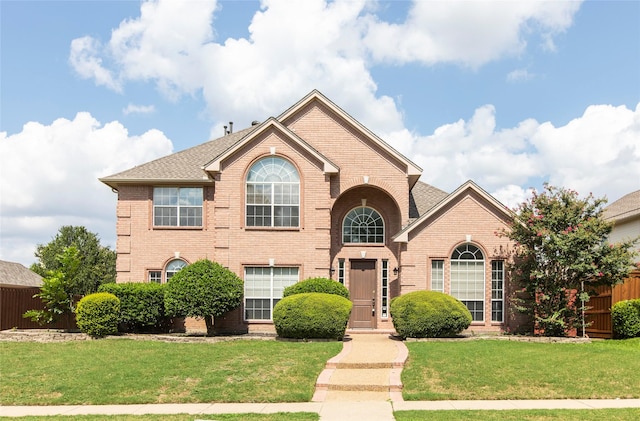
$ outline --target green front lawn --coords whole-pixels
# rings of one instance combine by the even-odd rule
[[[396,421],[463,421],[467,420],[500,421],[548,421],[552,420],[573,421],[634,421],[640,419],[640,408],[630,408],[628,409],[610,409],[550,410],[491,410],[455,411],[451,410],[441,411],[402,411],[394,412]]]
[[[120,404],[218,402],[309,402],[313,394],[316,380],[328,359],[340,352],[342,342],[289,342],[250,340],[214,343],[170,343],[121,339],[92,340],[57,343],[0,342],[0,405]]]
[[[640,398],[640,338],[621,341],[595,341],[591,343],[536,343],[498,340],[458,341],[448,342],[408,342],[409,358],[402,375],[404,400],[466,400],[499,399]]]

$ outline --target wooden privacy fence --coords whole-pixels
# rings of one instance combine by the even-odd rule
[[[44,309],[44,305],[39,298],[33,298],[33,295],[39,293],[40,289],[36,287],[28,288],[0,287],[0,330],[16,328],[21,329],[76,329],[75,317],[65,317],[61,320],[55,323],[43,326],[21,316],[27,311],[33,309],[39,310]]]
[[[613,338],[613,332],[611,312],[611,307],[616,303],[620,301],[640,298],[640,271],[632,271],[623,284],[620,284],[613,287],[607,286],[602,286],[597,289],[598,295],[591,298],[587,306],[592,308],[586,312],[588,322],[592,322],[591,326],[586,329],[586,332],[589,337],[602,338]]]

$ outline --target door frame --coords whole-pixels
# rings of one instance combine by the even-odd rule
[[[348,259],[349,263],[348,274],[349,272],[349,290],[352,303],[354,303],[353,290],[355,286],[353,272],[353,262],[370,263],[374,266],[362,270],[371,271],[373,275],[373,302],[371,307],[372,311],[371,320],[370,318],[371,327],[354,327],[353,324],[354,320],[352,319],[353,313],[349,320],[349,328],[356,329],[369,329],[373,330],[377,328],[379,300],[378,299],[378,259],[354,258],[352,259]]]

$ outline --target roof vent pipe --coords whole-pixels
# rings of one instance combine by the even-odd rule
[[[256,120],[254,120],[253,122],[252,120],[251,126],[256,126],[260,124],[260,122]]]
[[[227,125],[223,126],[224,131],[223,135],[225,136],[230,133],[227,131],[227,126],[225,126]]]
[[[231,120],[229,123],[229,134],[233,133],[233,123]]]

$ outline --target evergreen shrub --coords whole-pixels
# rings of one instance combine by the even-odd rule
[[[434,291],[416,291],[399,296],[393,299],[390,304],[390,311],[396,331],[403,338],[411,337],[416,338],[447,337],[453,337],[469,327],[472,321],[472,317],[469,311],[463,303],[449,295]]]
[[[117,283],[102,284],[99,288],[99,292],[106,292],[111,293],[118,297],[120,302],[119,330],[123,332],[136,332],[159,331],[166,330],[169,325],[170,319],[165,316],[164,301],[164,295],[165,285],[156,283],[130,282],[128,283]]]
[[[282,299],[274,306],[273,319],[277,334],[282,338],[311,339],[321,338],[341,340],[344,336],[352,307],[352,303],[346,298],[335,294],[319,293],[303,293],[291,295]]]
[[[76,310],[76,322],[79,329],[83,332],[94,337],[102,337],[108,335],[118,333],[118,322],[120,311],[120,301],[114,294],[103,292],[88,294],[79,301]]]
[[[631,300],[626,300],[615,303],[611,309],[612,320],[614,337],[619,339],[630,338],[640,336],[640,299],[635,299]]]
[[[348,289],[340,283],[332,279],[317,277],[319,278],[309,278],[307,279],[285,288],[283,292],[283,298],[295,294],[315,292],[339,295],[348,299],[350,298]]]

